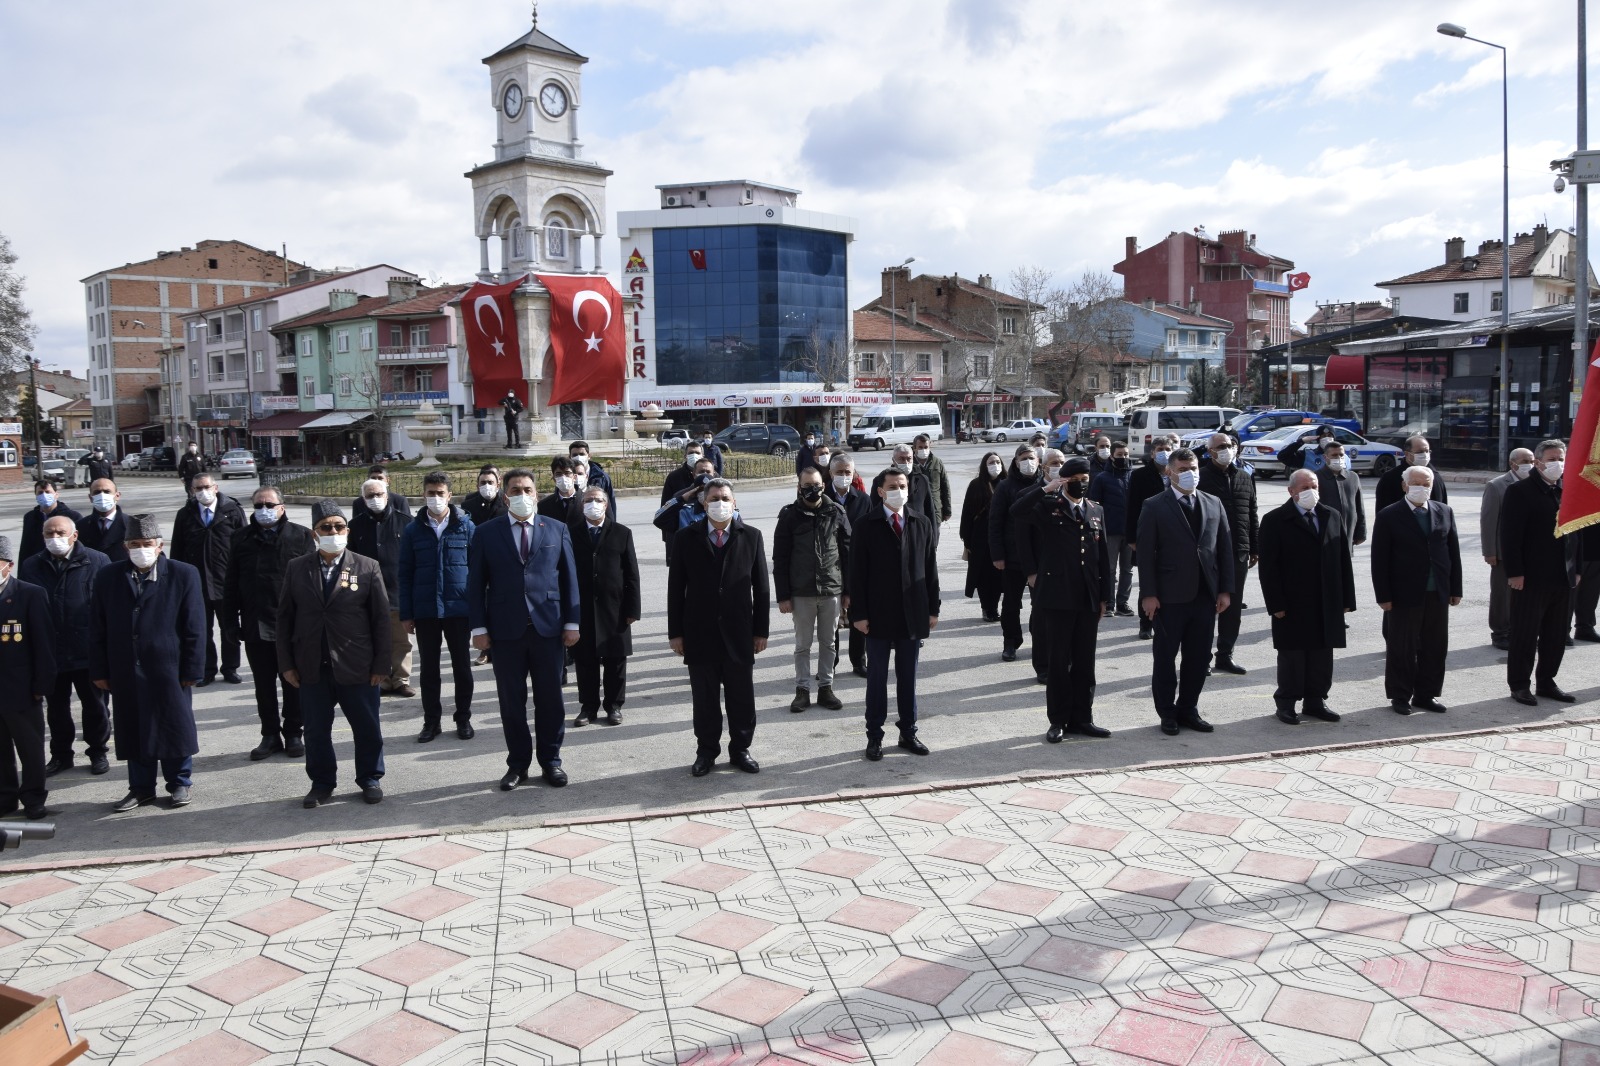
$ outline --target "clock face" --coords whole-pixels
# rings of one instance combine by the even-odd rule
[[[568,105],[567,93],[560,85],[553,83],[548,83],[542,88],[539,98],[542,109],[552,118],[557,118],[564,114]]]
[[[503,97],[503,109],[506,116],[511,119],[515,119],[520,115],[523,105],[523,92],[519,85],[513,82],[506,87]]]

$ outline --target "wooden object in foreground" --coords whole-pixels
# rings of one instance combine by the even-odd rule
[[[41,997],[4,984],[0,986],[0,1062],[10,1066],[64,1066],[82,1056],[88,1049],[88,1040],[76,1035],[69,1020],[67,1008],[57,996]]]

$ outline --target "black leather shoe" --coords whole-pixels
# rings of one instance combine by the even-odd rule
[[[1299,725],[1301,722],[1301,716],[1292,708],[1278,708],[1275,713],[1275,717],[1281,722],[1288,725]]]
[[[1149,640],[1153,639],[1153,628],[1151,627],[1141,626],[1138,635],[1138,639],[1143,640]]]
[[[258,746],[250,751],[249,755],[250,761],[261,761],[276,753],[284,751],[284,745],[279,737],[274,736],[270,738],[264,738]]]
[[[1539,686],[1536,690],[1536,696],[1552,699],[1560,703],[1569,704],[1577,702],[1577,697],[1561,689],[1553,684]]]
[[[583,727],[595,719],[592,711],[580,710],[575,716],[571,724],[575,728]]]
[[[1179,724],[1183,727],[1198,732],[1209,733],[1214,731],[1214,727],[1197,713],[1192,713],[1179,719]]]
[[[1441,703],[1435,698],[1429,698],[1422,700],[1413,700],[1413,704],[1416,708],[1427,711],[1437,713],[1446,713],[1447,707]]]
[[[1512,691],[1511,697],[1514,701],[1527,706],[1538,706],[1538,701],[1532,692],[1527,689],[1521,689]]]
[[[223,681],[230,684],[241,684],[242,680],[237,670],[224,670],[221,675]]]
[[[301,737],[296,736],[286,739],[284,751],[286,755],[291,758],[302,758],[305,754],[305,749],[303,741]]]
[[[607,712],[603,723],[609,726],[618,726],[622,724],[623,718],[621,711],[617,709],[612,709]]]
[[[715,763],[715,757],[707,755],[697,755],[697,756],[691,768],[691,774],[695,777],[703,777],[710,773]]]
[[[999,614],[989,613],[984,613],[981,617],[983,622],[988,623],[997,623],[1001,620]]]
[[[1229,657],[1218,656],[1215,661],[1214,668],[1217,671],[1238,675],[1244,675],[1248,673],[1247,669],[1239,665]]]
[[[442,731],[438,723],[424,723],[424,725],[416,738],[416,743],[429,743],[441,735]]]
[[[1048,729],[1045,738],[1046,742],[1054,744],[1062,741],[1064,737],[1064,727],[1057,725],[1051,725]]]
[[[562,788],[568,784],[568,777],[565,771],[559,767],[544,767],[541,772],[542,779],[553,788]]]
[[[1316,718],[1323,721],[1332,722],[1337,722],[1341,720],[1341,716],[1324,705],[1317,706],[1306,706],[1303,711],[1303,715]]]
[[[154,803],[157,797],[153,794],[141,794],[130,791],[123,799],[117,802],[112,808],[113,812],[120,813],[131,811],[138,807]]]
[[[41,804],[37,806],[33,807],[24,808],[24,815],[27,820],[36,821],[49,817],[52,813],[48,808]]]
[[[1035,678],[1036,684],[1043,685],[1048,685],[1049,678],[1047,674],[1040,674],[1036,673]]]
[[[325,790],[313,788],[303,797],[302,806],[306,809],[313,809],[330,801],[333,790]]]
[[[1509,651],[1510,646],[1508,638],[1498,638],[1491,641],[1492,647],[1498,650],[1505,651]]]
[[[1160,729],[1162,733],[1168,736],[1175,736],[1179,734],[1179,727],[1175,719],[1162,718],[1160,722]]]
[[[868,677],[868,671],[864,664],[857,663],[852,665],[852,672],[857,676],[864,679]]]
[[[875,762],[882,760],[882,746],[880,740],[869,740],[864,751],[864,757],[869,761]]]
[[[830,710],[839,710],[843,709],[843,703],[837,696],[830,685],[822,685],[817,693],[816,702],[818,706]]]
[[[194,687],[202,688],[211,685],[215,680],[215,675],[207,676],[198,681]]]
[[[1001,657],[1002,661],[1009,662],[1013,661],[1017,658],[1016,649],[1009,647],[1003,648]]]
[[[71,768],[75,765],[73,758],[62,759],[56,758],[51,758],[47,763],[45,767],[45,773],[46,777],[54,776]]]
[[[362,788],[362,795],[365,802],[370,805],[374,805],[382,801],[384,794],[380,786],[373,784]]]
[[[103,775],[109,772],[110,767],[108,758],[103,755],[91,757],[90,766],[90,771],[94,776]]]
[[[1413,712],[1408,700],[1394,699],[1390,701],[1391,709],[1396,713],[1402,715],[1409,715]]]
[[[1111,730],[1090,722],[1068,727],[1065,731],[1071,734],[1103,739],[1111,736]]]
[[[169,798],[169,806],[172,808],[179,808],[188,805],[192,799],[190,786],[179,786],[171,791]]]
[[[530,777],[525,773],[513,770],[509,770],[500,780],[499,787],[502,791],[510,791],[516,788],[530,783]]]
[[[729,752],[729,763],[738,770],[754,775],[760,772],[759,763],[747,751]]]
[[[459,739],[464,740],[469,740],[474,738],[476,734],[475,729],[468,720],[457,723],[456,732]]]
[[[929,754],[929,749],[913,734],[911,735],[902,735],[898,742],[898,747],[915,755],[924,756]]]
[[[1600,643],[1600,632],[1595,627],[1589,626],[1579,626],[1575,631],[1574,637],[1580,641]]]

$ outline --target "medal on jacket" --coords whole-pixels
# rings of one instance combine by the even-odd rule
[[[0,625],[0,642],[21,642],[23,639],[22,622],[7,622]]]
[[[349,570],[342,571],[339,584],[341,588],[346,588],[351,592],[359,591],[359,584],[358,577],[352,575]]]

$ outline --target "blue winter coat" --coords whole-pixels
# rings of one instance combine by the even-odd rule
[[[1091,483],[1088,495],[1089,499],[1099,503],[1104,511],[1106,532],[1112,536],[1125,536],[1126,531],[1128,471],[1119,472],[1108,469],[1096,475]]]
[[[443,534],[437,536],[429,521],[426,509],[421,509],[405,527],[399,539],[399,558],[397,578],[398,613],[401,620],[467,617],[468,549],[476,528],[463,510],[452,503],[450,519]]]
[[[90,599],[93,582],[100,569],[111,562],[103,553],[79,544],[74,546],[64,567],[58,570],[49,552],[43,550],[23,560],[18,570],[18,578],[46,590],[53,629],[57,670],[64,673],[87,669],[91,646]]]

